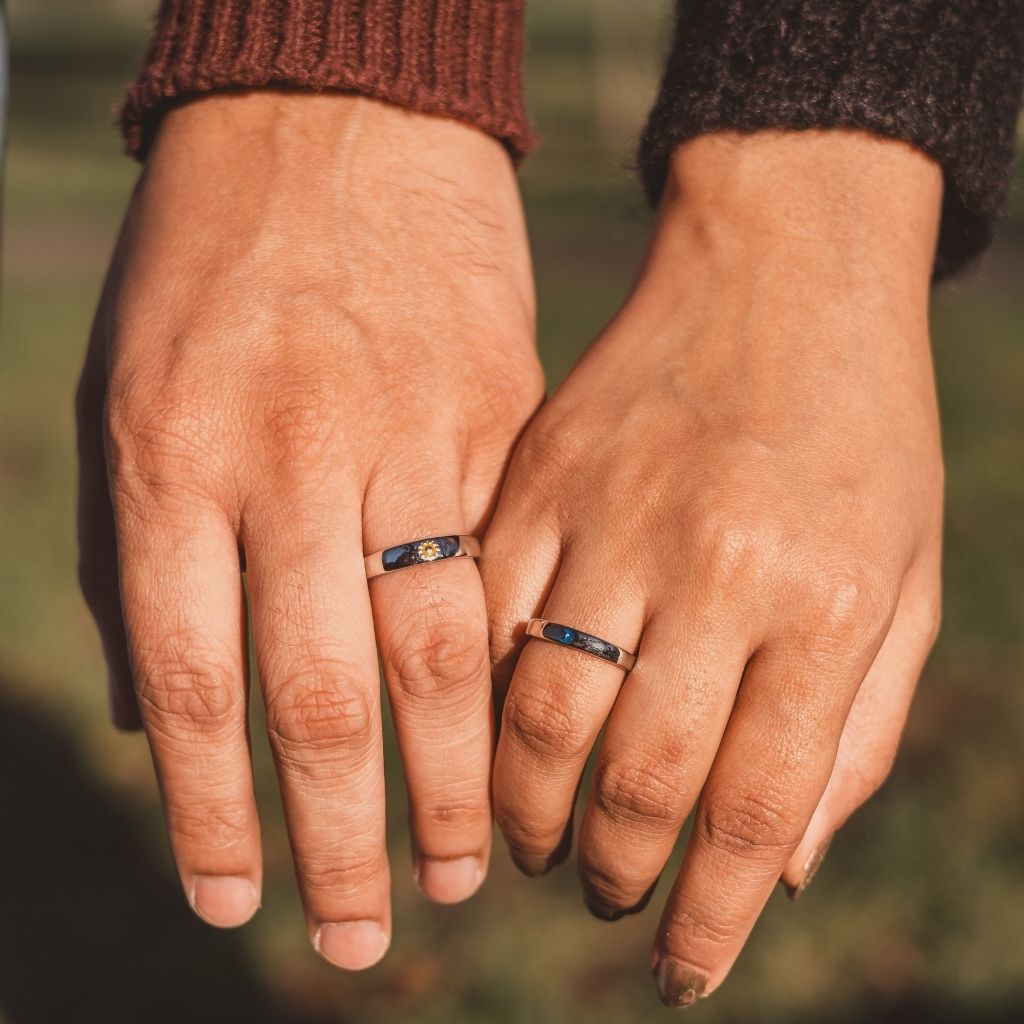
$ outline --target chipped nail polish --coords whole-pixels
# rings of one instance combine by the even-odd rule
[[[626,916],[633,915],[640,913],[646,908],[657,886],[656,880],[644,893],[636,903],[626,907],[612,906],[603,900],[584,885],[584,902],[591,914],[600,919],[611,922],[617,921]]]
[[[557,846],[550,854],[533,854],[517,850],[510,847],[510,854],[513,861],[521,871],[531,877],[543,876],[567,860],[572,850],[573,828],[573,819],[570,817]]]
[[[629,913],[628,909],[610,906],[591,893],[584,891],[584,902],[589,912],[595,917],[601,920],[611,922],[618,921]]]
[[[809,856],[804,866],[803,877],[800,883],[794,887],[787,886],[787,892],[791,900],[797,901],[817,874],[832,842],[833,836],[831,835],[820,844]]]
[[[671,1007],[687,1007],[703,997],[708,983],[708,976],[670,957],[661,957],[654,971],[659,996],[665,1005]]]
[[[532,854],[521,851],[510,849],[510,856],[517,867],[526,875],[532,877],[538,877],[547,873],[554,865],[553,856],[544,854]]]

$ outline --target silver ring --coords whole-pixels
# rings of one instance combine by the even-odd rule
[[[596,636],[568,626],[543,619],[533,618],[527,623],[526,632],[530,636],[575,649],[615,665],[628,673],[635,666],[637,658],[635,653],[626,650]]]
[[[364,564],[367,578],[371,579],[377,576],[416,565],[429,563],[455,557],[467,557],[478,558],[480,554],[480,544],[474,536],[450,535],[424,538],[387,548],[364,556]]]

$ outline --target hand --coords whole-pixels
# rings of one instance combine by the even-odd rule
[[[585,760],[605,727],[577,847],[586,901],[597,915],[612,919],[644,905],[694,804],[695,826],[654,943],[654,966],[663,1000],[684,1006],[721,984],[779,877],[796,892],[805,884],[830,836],[879,785],[889,769],[917,679],[936,632],[938,617],[942,467],[927,326],[927,299],[940,203],[940,172],[928,159],[903,144],[837,132],[703,137],[678,150],[645,268],[627,304],[527,430],[513,460],[482,560],[499,691],[507,690],[494,772],[495,814],[516,861],[529,874],[542,873],[569,853],[575,796]],[[523,636],[523,623],[534,615],[579,628],[639,654],[632,674],[577,651]]]
[[[80,532],[82,585],[99,624],[111,669],[114,718],[123,727],[144,724],[152,747],[177,868],[195,911],[215,925],[240,925],[256,910],[261,879],[260,842],[248,747],[246,616],[239,557],[246,566],[254,640],[268,723],[311,938],[325,958],[349,969],[367,966],[381,957],[391,935],[377,652],[379,646],[408,782],[418,885],[433,899],[448,903],[471,895],[486,871],[491,831],[489,784],[493,722],[483,590],[474,561],[465,557],[366,581],[362,555],[421,536],[479,532],[488,519],[511,448],[542,397],[543,381],[533,348],[533,294],[528,252],[513,169],[501,145],[471,127],[353,96],[262,93],[207,98],[178,108],[164,121],[131,204],[99,309],[78,399],[81,458]]]

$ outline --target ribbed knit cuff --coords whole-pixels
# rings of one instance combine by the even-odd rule
[[[531,148],[532,138],[524,107],[521,76],[524,0],[162,0],[149,50],[138,78],[129,89],[120,117],[128,152],[143,159],[158,123],[169,105],[196,95],[222,89],[277,86],[314,90],[341,90],[373,96],[404,107],[466,121],[501,140],[517,159]]]
[[[936,278],[953,274],[989,244],[1007,192],[1024,64],[1024,22],[1020,0],[866,0],[856,3],[835,3],[830,0],[678,0],[675,42],[658,97],[640,143],[639,160],[650,199],[656,202],[663,188],[671,152],[686,139],[714,130],[750,132],[762,129],[859,128],[914,144],[941,164],[945,179],[944,207],[935,270]]]

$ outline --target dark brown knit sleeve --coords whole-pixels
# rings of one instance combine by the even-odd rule
[[[839,4],[825,0],[677,0],[675,39],[661,87],[640,143],[639,161],[649,196],[655,202],[663,189],[670,153],[684,140],[716,129],[749,132],[761,129],[859,128],[914,144],[935,159],[944,171],[945,197],[935,272],[938,278],[956,272],[988,246],[1007,193],[1024,68],[1024,2],[1020,0],[863,0]]]
[[[143,159],[161,115],[174,103],[213,90],[278,86],[315,90],[342,90],[374,96],[405,107],[467,121],[504,142],[516,159],[530,149],[531,135],[524,108],[521,79],[524,0],[161,0],[151,44],[138,77],[130,88],[120,116],[128,152]]]

